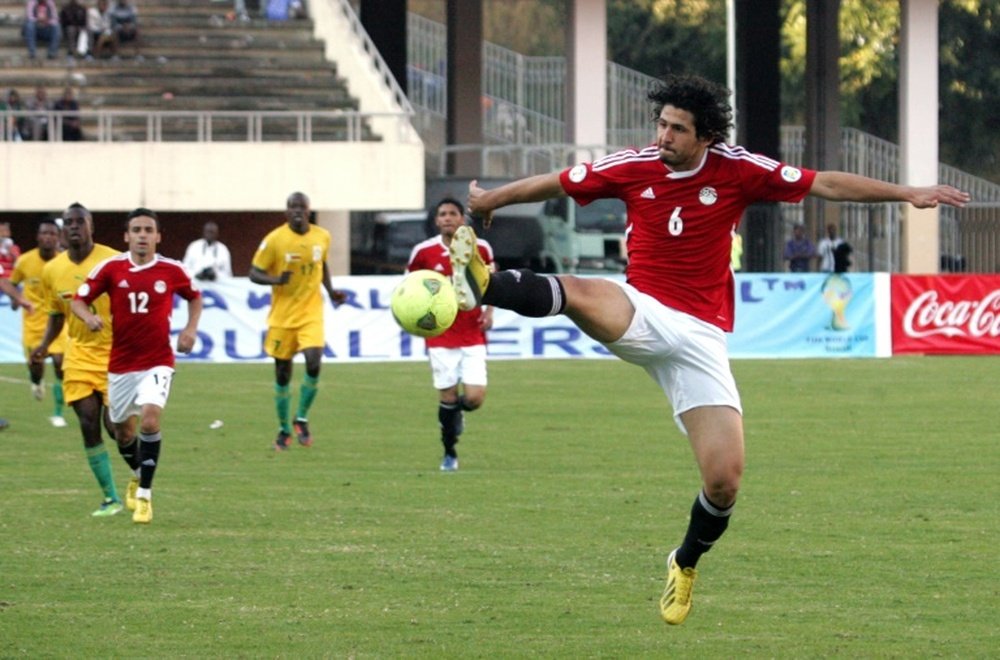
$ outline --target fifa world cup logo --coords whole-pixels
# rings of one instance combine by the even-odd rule
[[[852,288],[849,280],[841,274],[835,273],[828,276],[823,283],[821,289],[823,300],[832,312],[830,328],[839,331],[849,330],[850,326],[846,318],[846,310],[853,295]]]

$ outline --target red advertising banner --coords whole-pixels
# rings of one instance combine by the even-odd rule
[[[950,354],[1000,354],[1000,275],[962,275],[924,276],[892,275],[891,281],[892,354],[907,353]]]

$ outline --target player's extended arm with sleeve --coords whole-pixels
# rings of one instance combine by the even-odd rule
[[[907,202],[918,208],[934,208],[940,203],[961,207],[970,200],[969,194],[950,186],[942,184],[922,187],[898,185],[859,175],[836,171],[817,172],[809,194],[833,201],[878,202]]]
[[[330,274],[326,262],[323,262],[322,268],[323,270],[323,275],[322,284],[335,308],[347,300],[347,296],[345,292],[333,288],[330,278]]]
[[[482,218],[485,228],[491,224],[493,210],[513,204],[542,201],[553,198],[566,196],[558,172],[526,177],[491,190],[482,189],[476,180],[470,181],[468,201],[468,211],[471,215]]]
[[[193,348],[197,335],[197,328],[203,308],[203,300],[200,295],[188,300],[188,319],[185,326],[178,335],[177,344],[177,350],[181,353],[190,353]]]

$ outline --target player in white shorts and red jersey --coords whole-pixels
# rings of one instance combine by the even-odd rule
[[[659,603],[662,618],[669,624],[681,624],[690,612],[696,562],[723,534],[734,506],[744,466],[744,440],[740,399],[728,364],[726,332],[733,330],[735,300],[731,256],[732,237],[747,206],[760,201],[798,202],[808,194],[834,201],[878,202],[901,201],[923,208],[943,203],[962,206],[970,196],[947,185],[919,187],[901,186],[843,172],[818,172],[792,166],[723,142],[732,124],[729,90],[696,76],[671,76],[649,93],[656,123],[656,142],[641,150],[628,149],[559,172],[526,178],[488,191],[471,182],[467,209],[488,224],[494,210],[510,204],[532,202],[569,195],[581,204],[608,197],[623,199],[627,207],[627,282],[569,276],[539,276],[529,271],[490,273],[475,260],[470,229],[457,232],[451,244],[456,290],[461,307],[482,303],[513,310],[525,316],[565,314],[583,331],[623,359],[644,368],[662,388],[672,404],[677,423],[687,435],[703,480],[683,542],[668,557],[666,587]]]
[[[177,341],[177,350],[184,354],[192,351],[202,308],[201,295],[181,263],[158,255],[155,248],[161,240],[159,219],[153,211],[139,207],[128,215],[125,236],[130,251],[103,261],[93,269],[79,289],[72,303],[72,310],[94,332],[104,327],[101,318],[90,312],[88,305],[104,292],[110,297],[113,338],[108,368],[109,381],[110,416],[119,437],[133,437],[138,416],[139,435],[139,482],[135,497],[133,522],[148,523],[152,520],[151,489],[161,447],[160,417],[168,399],[173,378],[175,359],[170,340],[170,320],[175,292],[188,302],[188,320]],[[132,507],[132,493],[127,493],[126,502]]]
[[[426,339],[434,386],[439,392],[438,416],[444,453],[440,469],[449,473],[458,469],[458,459],[455,447],[464,429],[464,411],[473,411],[482,406],[486,395],[487,377],[486,359],[487,353],[486,333],[493,325],[493,312],[490,306],[479,306],[469,310],[460,310],[452,326],[441,335]],[[452,272],[448,247],[456,230],[466,223],[461,201],[446,197],[436,204],[432,216],[439,235],[417,244],[410,253],[408,271],[428,269],[450,277]],[[494,254],[491,247],[485,240],[477,239],[476,248],[486,267],[492,267]]]

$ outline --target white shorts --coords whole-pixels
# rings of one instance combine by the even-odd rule
[[[460,382],[464,384],[485,387],[487,383],[487,375],[486,362],[487,351],[485,343],[461,348],[429,348],[428,353],[432,372],[434,388],[441,390],[455,386]]]
[[[151,404],[163,409],[167,405],[174,369],[163,365],[146,370],[119,374],[108,373],[109,407],[110,418],[113,423],[123,423],[131,417],[140,414],[142,405]]]
[[[625,361],[643,367],[660,386],[672,404],[676,425],[687,434],[679,416],[686,411],[702,406],[721,405],[732,407],[742,414],[741,400],[730,367],[725,333],[717,327],[690,315],[668,307],[624,282],[616,282],[628,296],[636,311],[628,330],[619,340],[604,345],[614,354]]]

